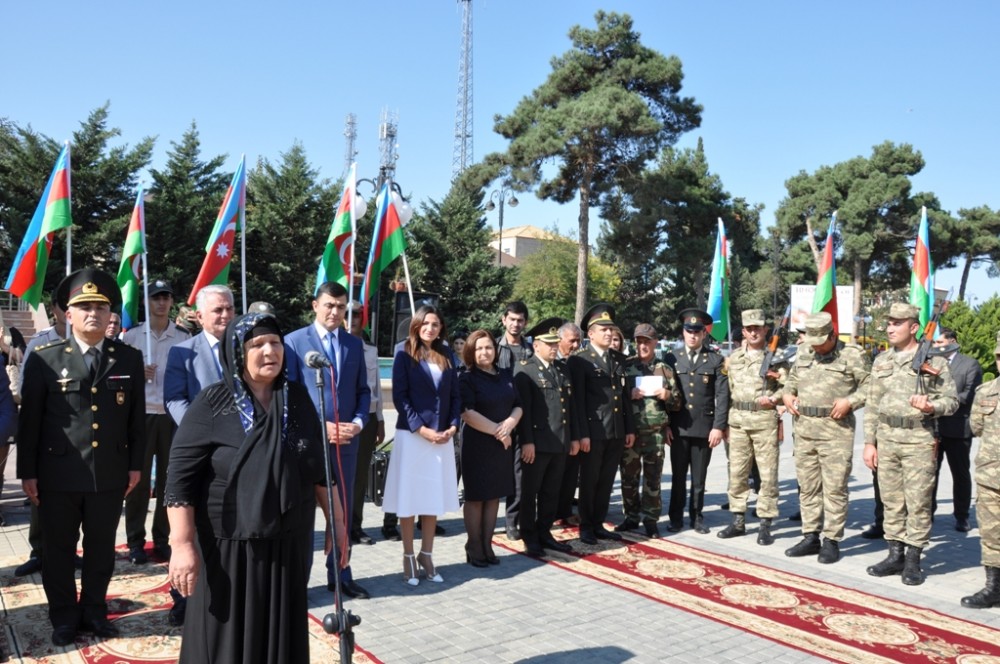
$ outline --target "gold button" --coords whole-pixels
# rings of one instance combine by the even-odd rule
[[[92,387],[91,390],[92,393],[95,394],[96,394],[98,390],[97,389],[96,387]]]
[[[688,408],[691,409],[693,409],[693,405],[692,404],[688,404]]]
[[[689,397],[693,398],[695,396],[693,392],[689,394]]]
[[[92,405],[91,408],[91,410],[96,412],[98,410],[98,406],[96,405]]]
[[[95,448],[97,448],[99,444],[97,441],[93,441],[92,443],[92,447]]]
[[[618,412],[618,408],[614,408],[613,411],[614,412]]]
[[[95,422],[95,423],[92,424],[92,429],[96,430],[99,429],[99,424]]]

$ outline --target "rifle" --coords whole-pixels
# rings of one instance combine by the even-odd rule
[[[925,326],[922,337],[910,366],[916,372],[916,379],[915,394],[925,394],[923,375],[939,376],[941,371],[933,367],[929,360],[933,355],[933,338],[937,329],[940,317],[949,308],[952,290],[949,290],[947,297]]]
[[[762,380],[762,394],[766,394],[768,375],[774,365],[781,364],[784,358],[784,354],[776,358],[776,352],[782,330],[786,327],[790,319],[791,305],[789,304],[786,309],[780,323],[776,326],[768,343],[762,364],[759,373]]]

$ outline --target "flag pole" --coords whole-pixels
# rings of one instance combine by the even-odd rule
[[[246,228],[245,215],[246,183],[247,179],[245,173],[245,152],[241,156],[241,163],[244,169],[243,185],[239,194],[241,199],[239,208],[240,212],[241,244],[241,283],[243,314],[247,313],[247,296],[246,255]]]
[[[72,271],[72,223],[67,228],[66,270],[67,277]],[[64,142],[66,149],[66,166],[68,190],[72,192],[71,179],[71,147],[68,140]],[[67,334],[69,330],[69,325],[67,321]],[[72,201],[71,194],[70,195],[70,201]]]
[[[356,187],[357,183],[356,172],[356,162],[352,162],[347,176],[352,180],[347,184],[350,188],[350,196],[349,196],[351,228],[351,248],[348,283],[348,310],[347,315],[348,331],[352,329],[354,296],[355,288],[354,281],[356,257],[357,226],[356,209],[357,194]]]
[[[151,345],[151,338],[150,311],[149,302],[147,249],[146,240],[146,226],[143,206],[140,232],[141,236],[142,254],[141,258],[142,262],[143,294],[145,313],[145,336],[146,364],[152,364]],[[139,192],[139,204],[143,204],[142,199],[144,186],[140,185]]]

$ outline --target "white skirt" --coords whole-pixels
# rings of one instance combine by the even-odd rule
[[[459,510],[454,439],[445,444],[432,444],[418,434],[397,428],[391,452],[382,508],[384,512],[396,514],[400,517],[423,515],[439,516]]]

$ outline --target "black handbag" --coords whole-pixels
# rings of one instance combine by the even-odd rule
[[[392,443],[392,438],[376,448],[372,455],[368,473],[368,479],[366,491],[366,499],[378,507],[383,504],[388,468],[391,452],[384,449]]]

